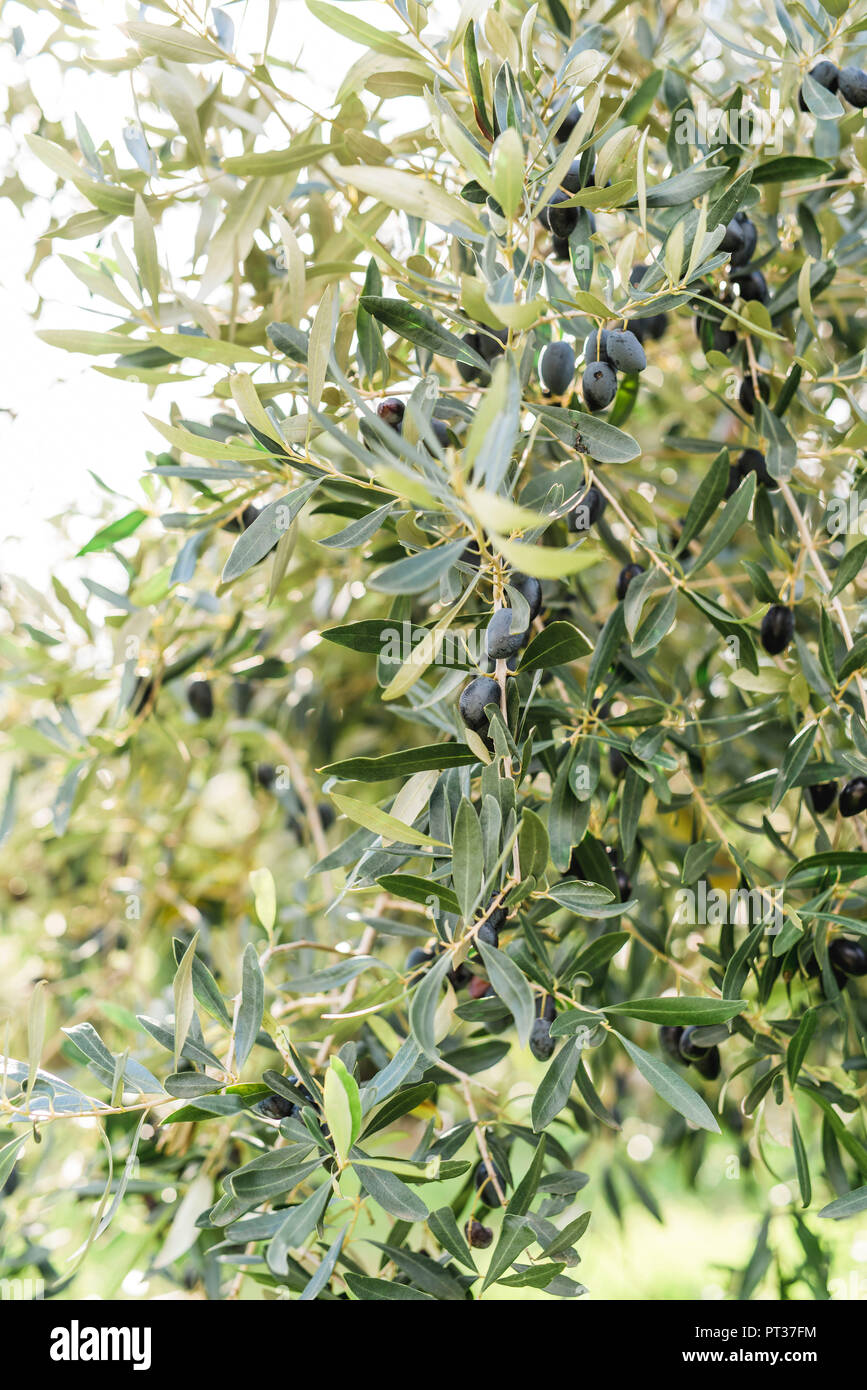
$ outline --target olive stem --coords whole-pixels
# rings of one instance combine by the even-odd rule
[[[479,1152],[484,1162],[492,1184],[501,1205],[506,1206],[506,1198],[499,1181],[487,1144],[483,1127],[480,1121],[475,1107],[469,1082],[465,1080],[462,1084],[463,1095],[468,1114],[473,1123]]]

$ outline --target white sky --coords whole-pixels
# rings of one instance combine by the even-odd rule
[[[58,251],[81,259],[93,240],[55,242],[55,256],[41,264],[31,286],[24,278],[37,239],[49,221],[49,203],[38,200],[21,215],[9,201],[0,201],[0,359],[0,454],[4,475],[3,521],[0,525],[0,573],[19,575],[43,591],[54,571],[67,583],[86,572],[110,582],[100,570],[104,556],[72,561],[72,554],[96,529],[93,519],[104,517],[107,500],[87,471],[92,469],[111,487],[139,502],[138,480],[147,466],[144,450],[164,447],[143,412],[165,418],[172,400],[205,419],[213,403],[195,409],[202,386],[160,388],[150,402],[146,387],[105,377],[90,369],[87,358],[51,349],[35,336],[37,329],[84,327],[103,330],[114,322],[85,307],[88,293],[57,258]],[[106,139],[121,152],[124,166],[130,162],[121,137],[132,108],[128,75],[74,70],[64,74],[52,55],[38,52],[55,23],[10,0],[3,9],[3,30],[19,25],[26,39],[21,59],[17,59],[10,44],[0,44],[0,87],[20,82],[22,64],[46,117],[73,132],[77,112],[98,148]],[[282,0],[270,51],[298,59],[316,81],[292,77],[293,92],[322,109],[362,50],[313,19],[302,0]],[[77,0],[82,16],[99,26],[105,54],[122,54],[127,44],[113,26],[136,15],[138,7],[115,0]],[[29,151],[17,152],[24,132],[34,127],[19,120],[13,133],[0,130],[0,170],[18,157],[20,175],[29,188],[51,190],[51,178]],[[240,50],[258,47],[259,24],[267,11],[266,0],[223,4],[234,21]],[[367,0],[353,0],[352,13],[382,27],[383,5]],[[67,205],[55,204],[54,213],[68,215],[87,206],[74,192]],[[66,541],[47,519],[65,514],[69,537]],[[448,0],[439,8],[454,24],[460,11],[456,0]],[[142,17],[159,24],[168,18],[153,8]],[[39,294],[45,301],[38,323],[31,318]]]

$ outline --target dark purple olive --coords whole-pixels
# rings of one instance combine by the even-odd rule
[[[400,434],[405,411],[405,402],[393,396],[380,401],[376,408],[377,418]]]
[[[493,912],[489,917],[484,920],[478,930],[476,936],[477,941],[497,948],[499,945],[499,927],[495,919]],[[496,909],[498,913],[502,909]]]
[[[269,1118],[278,1120],[289,1116],[298,1108],[291,1100],[279,1094],[273,1093],[258,1102],[257,1107],[260,1113]]]
[[[507,1184],[504,1176],[494,1164],[489,1167],[486,1161],[481,1161],[477,1166],[474,1176],[474,1182],[480,1200],[488,1207],[497,1207],[503,1205],[495,1187],[493,1179],[495,1177],[501,1191],[505,1193]]]
[[[559,188],[554,191],[549,202],[540,214],[540,218],[554,236],[562,240],[568,240],[578,223],[579,209],[574,206],[562,208],[558,205],[569,200],[573,195],[564,189]]]
[[[555,141],[561,144],[565,143],[569,136],[575,128],[581,118],[582,112],[580,107],[576,104],[569,109],[558,127],[554,137]],[[560,115],[559,111],[555,119]]]
[[[838,91],[840,72],[834,63],[828,60],[822,60],[811,69],[809,75],[821,86],[832,93]],[[798,102],[800,110],[806,112],[809,108],[805,100],[802,86],[799,92]]]
[[[788,646],[794,634],[795,625],[793,609],[778,604],[771,606],[763,618],[760,631],[761,642],[764,649],[768,654],[775,655],[781,654]]]
[[[561,396],[571,387],[575,370],[575,351],[570,343],[561,340],[549,343],[542,352],[539,364],[540,379],[545,390],[552,395]]]
[[[588,363],[582,377],[582,390],[585,402],[589,410],[594,412],[605,409],[614,399],[617,389],[617,379],[615,370],[606,362]]]
[[[631,881],[624,868],[617,866],[614,871],[615,880],[621,902],[626,902],[631,897],[632,891]]]
[[[625,566],[619,573],[616,585],[616,598],[621,601],[625,599],[628,588],[632,582],[636,577],[644,572],[644,568],[636,563],[632,563]]]
[[[719,1077],[721,1069],[721,1060],[718,1047],[712,1046],[707,1050],[702,1058],[694,1063],[700,1075],[708,1080],[713,1081]]]
[[[620,750],[612,746],[609,748],[608,757],[609,769],[613,777],[618,780],[624,776],[628,767],[628,763]]]
[[[708,1049],[694,1041],[694,1037],[696,1030],[696,1026],[687,1026],[682,1030],[679,1042],[679,1049],[682,1060],[690,1063],[699,1061],[703,1059]]]
[[[452,986],[456,993],[467,986],[473,977],[472,971],[468,968],[466,964],[462,963],[452,970],[447,972],[446,978]]]
[[[744,234],[740,223],[734,218],[727,224],[724,237],[718,248],[718,250],[730,256],[743,248],[744,240]]]
[[[751,261],[757,246],[758,238],[758,232],[755,225],[744,211],[739,211],[733,219],[739,227],[742,235],[742,242],[740,247],[731,252],[731,260],[732,268],[747,265]]]
[[[544,1062],[549,1060],[556,1048],[556,1039],[551,1037],[551,1025],[549,1021],[543,1018],[537,1018],[532,1025],[529,1038],[529,1048],[532,1055],[536,1060]]]
[[[752,378],[748,375],[741,384],[738,397],[739,403],[745,412],[751,416],[755,413],[756,397]],[[766,404],[770,397],[770,386],[767,376],[758,374],[759,395]]]
[[[829,959],[834,966],[848,976],[864,976],[867,972],[867,951],[862,943],[847,938],[839,937],[830,943],[828,951]]]
[[[500,687],[494,679],[486,676],[475,677],[463,690],[459,700],[459,711],[464,724],[476,732],[487,732],[488,724],[485,708],[490,704],[500,707]]]
[[[543,597],[541,584],[538,578],[524,574],[520,572],[516,572],[511,575],[509,583],[514,588],[524,597],[528,604],[530,612],[530,622],[535,620],[542,608]]]
[[[758,450],[749,448],[740,455],[736,465],[742,480],[750,472],[754,472],[757,478],[757,482],[770,490],[778,489],[778,483],[768,471],[765,456]]]
[[[213,715],[214,709],[213,691],[209,681],[205,680],[197,680],[190,683],[187,690],[187,697],[190,707],[198,719],[209,719]]]
[[[471,1218],[465,1225],[465,1234],[468,1245],[473,1248],[486,1249],[492,1244],[494,1234],[492,1229]]]
[[[867,72],[852,66],[848,66],[840,70],[838,88],[840,95],[851,105],[860,109],[867,107]]]
[[[601,518],[606,506],[606,500],[602,493],[592,484],[581,496],[574,510],[570,513],[569,522],[570,528],[577,532],[585,532]]]
[[[858,776],[846,783],[839,795],[839,806],[840,814],[847,818],[853,817],[867,808],[867,778]]]
[[[832,806],[836,798],[838,789],[835,780],[808,786],[806,790],[813,809],[817,814],[822,814]]]
[[[671,1060],[682,1063],[683,1059],[679,1046],[681,1037],[684,1030],[682,1026],[664,1025],[659,1028],[659,1038],[661,1047]]]
[[[405,967],[407,971],[417,971],[423,966],[427,964],[435,958],[435,950],[428,948],[416,947],[411,950],[406,959]]]
[[[756,301],[766,305],[769,301],[770,294],[765,277],[759,269],[735,274],[733,278],[737,291],[742,299],[746,301]]]

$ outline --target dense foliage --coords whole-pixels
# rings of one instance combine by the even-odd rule
[[[865,140],[860,66],[867,5],[835,0],[739,10],[718,25],[690,6],[541,4],[384,2],[375,25],[355,5],[308,0],[303,19],[356,41],[359,55],[324,115],[294,97],[292,62],[270,43],[278,8],[156,3],[105,40],[60,3],[47,52],[131,83],[126,131],[48,128],[23,85],[9,93],[14,130],[55,176],[58,207],[34,260],[63,256],[101,326],[44,333],[56,348],[100,358],[107,376],[155,388],[154,448],[133,507],[118,502],[83,551],[105,567],[43,595],[5,579],[6,910],[12,997],[1,1114],[5,1273],[40,1274],[60,1293],[132,1206],[140,1212],[140,1264],[208,1295],[421,1300],[580,1294],[577,1247],[597,1202],[641,1201],[657,1215],[652,1172],[624,1162],[624,1133],[650,1128],[696,1184],[716,1132],[758,1178],[762,1209],[757,1248],[728,1290],[827,1297],[826,1223],[867,1209],[865,923],[867,764],[864,596]],[[62,1194],[69,1130],[89,1116],[83,1194],[96,1201],[88,1239],[69,1266],[40,1243]],[[796,1256],[766,1197],[785,1182]],[[602,1180],[589,1188],[582,1164],[601,1155]]]

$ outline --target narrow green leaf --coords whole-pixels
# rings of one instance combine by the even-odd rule
[[[822,1218],[837,1220],[846,1219],[867,1210],[867,1184],[831,1202],[819,1211],[818,1216]]]
[[[590,642],[573,624],[556,619],[534,636],[524,651],[519,668],[522,673],[534,670],[543,670],[567,664],[584,657],[591,648]]]
[[[580,1060],[584,1042],[584,1032],[567,1039],[549,1063],[532,1103],[531,1120],[534,1131],[538,1133],[547,1127],[566,1105]]]
[[[264,979],[255,946],[251,942],[246,945],[243,959],[241,995],[236,1024],[234,1050],[236,1071],[240,1073],[255,1042],[261,1027],[264,1011]]]
[[[531,1203],[537,1192],[542,1173],[546,1149],[546,1136],[543,1134],[535,1150],[531,1164],[507,1205],[507,1215],[514,1216],[524,1215],[529,1209]]]
[[[698,558],[692,567],[691,574],[697,573],[729,543],[748,515],[756,489],[756,475],[750,472],[727,503],[721,515],[709,534]]]
[[[288,529],[309,498],[319,485],[319,479],[314,479],[303,484],[298,488],[264,507],[252,523],[244,530],[234,546],[226,562],[221,578],[223,583],[228,583],[247,571],[272,550]]]
[[[395,842],[419,846],[436,847],[441,843],[426,834],[407,825],[371,804],[331,792],[331,798],[337,808],[351,820],[385,839]]]
[[[792,1118],[792,1140],[798,1180],[803,1208],[809,1207],[812,1196],[812,1188],[809,1167],[808,1157],[796,1116],[793,1111]]]
[[[476,903],[481,892],[484,863],[482,833],[477,813],[471,802],[462,797],[454,820],[452,851],[452,876],[454,889],[465,921],[471,921]]]
[[[795,783],[810,757],[819,728],[818,721],[813,720],[798,732],[787,748],[782,767],[776,780],[770,806],[771,811],[775,810],[786,793]]]
[[[428,1219],[429,1210],[423,1201],[404,1183],[393,1173],[367,1165],[358,1159],[353,1165],[362,1186],[372,1199],[388,1213],[404,1221],[414,1222]]]
[[[482,941],[477,942],[485,967],[494,990],[512,1014],[515,1022],[519,1045],[524,1048],[527,1044],[534,1019],[534,1002],[532,990],[525,976],[512,959],[503,951]]]
[[[518,1257],[535,1239],[535,1233],[530,1225],[519,1217],[512,1217],[505,1215],[503,1221],[499,1239],[492,1255],[482,1287],[482,1292],[499,1279]]]
[[[656,1057],[632,1043],[621,1034],[615,1033],[640,1072],[656,1092],[673,1108],[698,1127],[716,1133],[721,1133],[718,1123],[702,1098],[671,1068]]]
[[[867,563],[867,538],[854,546],[845,554],[836,571],[832,588],[829,597],[834,598],[850,583],[856,578]]]
[[[192,981],[192,965],[199,933],[196,932],[177,967],[173,982],[174,1014],[174,1070],[178,1070],[183,1048],[192,1023],[194,1012],[194,995]]]
[[[663,997],[659,998],[636,999],[613,1005],[603,1005],[604,1013],[611,1015],[621,1015],[661,1025],[703,1025],[727,1022],[742,1012],[747,1006],[747,1000],[722,1000],[700,997]]]
[[[438,1056],[434,1026],[436,1013],[440,1000],[442,986],[445,976],[451,967],[450,954],[444,953],[427,971],[424,978],[414,992],[409,1010],[409,1022],[412,1035],[420,1048],[429,1056],[434,1058]]]
[[[808,1009],[802,1017],[798,1029],[788,1045],[786,1053],[786,1063],[787,1073],[790,1085],[794,1087],[818,1022],[818,1014],[816,1010]]]
[[[78,557],[89,553],[109,549],[117,542],[133,534],[147,518],[147,513],[139,509],[135,509],[124,516],[97,531],[91,539],[77,552]]]

